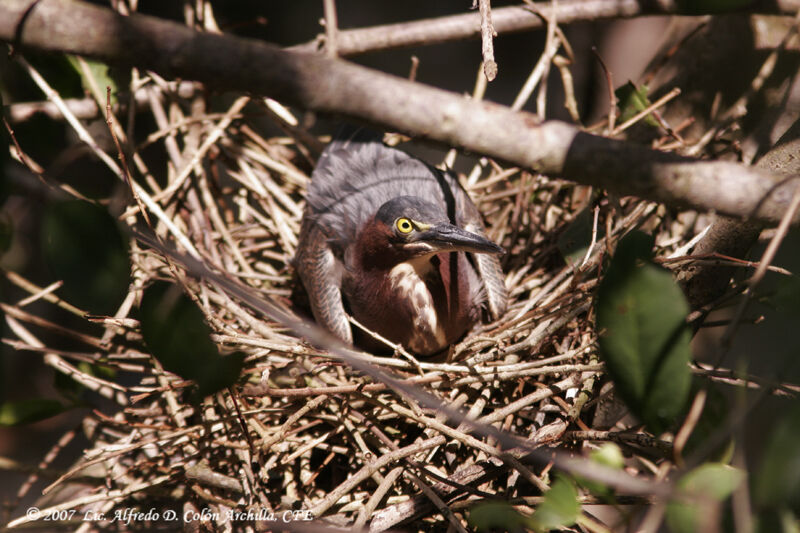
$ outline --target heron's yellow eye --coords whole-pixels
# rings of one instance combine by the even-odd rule
[[[411,232],[414,228],[412,222],[407,218],[403,218],[396,219],[395,225],[397,229],[400,233],[407,234]]]

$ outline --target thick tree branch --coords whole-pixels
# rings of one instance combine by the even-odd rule
[[[492,103],[467,100],[461,96],[320,55],[288,52],[266,43],[227,36],[199,33],[182,25],[142,15],[122,17],[108,9],[70,0],[40,1],[26,17],[24,27],[17,26],[34,0],[5,0],[0,3],[0,39],[42,50],[73,53],[101,59],[111,64],[150,69],[162,75],[198,80],[221,89],[245,91],[268,96],[308,109],[345,115],[417,135],[551,175],[607,189],[621,195],[634,195],[675,206],[717,211],[731,215],[777,222],[791,199],[796,183],[765,171],[727,162],[699,161],[581,132],[573,126],[555,121],[540,123],[535,116]]]
[[[541,2],[540,9],[545,20],[523,5],[492,9],[492,27],[499,34],[527,31],[544,27],[547,19],[554,17],[562,25],[580,21],[635,17],[645,15],[704,14],[698,11],[687,12],[685,2],[683,11],[676,0],[561,0],[556,4]],[[472,12],[422,20],[340,31],[337,35],[337,50],[340,56],[355,55],[372,51],[432,44],[469,39],[481,38],[481,21]],[[747,12],[767,14],[795,14],[800,8],[800,0],[760,0],[747,5]],[[292,48],[297,51],[315,51],[320,49],[324,39],[322,35],[316,39]]]

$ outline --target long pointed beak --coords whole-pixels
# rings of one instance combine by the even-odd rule
[[[426,244],[430,246],[432,252],[460,251],[479,253],[504,254],[505,250],[482,235],[464,230],[451,224],[438,224],[418,234],[413,244]]]

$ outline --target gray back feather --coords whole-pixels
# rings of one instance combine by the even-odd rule
[[[313,173],[307,197],[307,215],[327,236],[331,245],[341,253],[342,243],[353,242],[358,231],[375,213],[382,204],[399,196],[417,196],[442,207],[448,212],[451,222],[461,225],[466,221],[455,220],[456,207],[463,208],[465,201],[477,213],[454,174],[436,169],[402,151],[383,145],[379,138],[362,129],[347,136],[338,135],[323,152]]]

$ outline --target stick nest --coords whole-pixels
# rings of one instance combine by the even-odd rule
[[[117,404],[117,408],[92,410],[82,424],[90,443],[76,466],[54,482],[46,498],[59,508],[100,511],[107,517],[131,509],[160,511],[162,524],[170,511],[193,517],[206,528],[269,529],[276,523],[230,519],[229,510],[282,518],[287,510],[346,527],[367,526],[380,530],[400,524],[412,530],[445,530],[477,502],[498,497],[530,510],[550,485],[549,466],[525,464],[522,454],[503,455],[496,441],[475,434],[364,375],[236,301],[214,284],[198,281],[154,251],[131,239],[132,291],[114,318],[98,319],[103,327],[101,360],[125,377],[116,381],[81,370],[67,354],[52,354],[53,360],[68,363],[71,377]],[[501,320],[477,327],[447,353],[433,359],[369,356],[367,360],[480,421],[545,447],[579,449],[590,438],[623,440],[628,450],[650,446],[649,453],[661,453],[658,440],[632,431],[628,440],[609,429],[617,420],[601,394],[602,366],[597,360],[591,301],[603,258],[620,235],[645,224],[666,251],[684,241],[683,226],[654,204],[599,195],[590,189],[484,160],[462,180],[484,216],[490,237],[509,252],[502,259],[511,303]],[[201,96],[179,97],[174,86],[150,80],[140,90],[152,91],[147,106],[159,127],[142,146],[124,146],[131,154],[150,153],[147,161],[130,158],[131,176],[164,213],[150,215],[153,230],[167,243],[190,242],[209,266],[288,308],[296,307],[291,295],[298,290],[291,263],[297,243],[305,190],[314,161],[324,143],[292,121],[280,104],[240,98],[218,115],[205,111]],[[135,313],[143,288],[165,278],[181,285],[202,309],[221,352],[244,351],[246,368],[236,384],[194,404],[190,401],[192,384],[162,369],[142,341]],[[131,196],[121,220],[129,226],[144,221]],[[126,523],[108,519],[84,524],[87,529],[126,529]],[[567,250],[588,243],[595,234],[594,245],[565,259]]]

